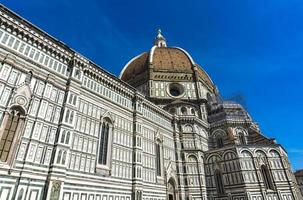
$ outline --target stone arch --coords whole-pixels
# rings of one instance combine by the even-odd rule
[[[188,154],[186,157],[186,159],[188,162],[192,162],[191,159],[193,159],[197,162],[198,162],[198,158],[196,154],[190,153],[192,154]]]
[[[185,124],[183,128],[183,132],[193,133],[194,131],[194,129],[192,125],[190,124]]]
[[[221,136],[224,137],[226,136],[226,132],[222,129],[217,129],[213,131],[212,134],[213,137]]]
[[[268,160],[267,155],[265,151],[261,149],[256,149],[254,153],[256,158],[257,158],[258,163],[258,167],[261,167],[262,165],[266,165],[268,164]]]
[[[224,141],[226,137],[226,133],[225,131],[221,129],[218,129],[214,131],[212,135],[213,135],[213,141],[216,145],[217,148],[222,148],[224,145]]]
[[[168,180],[167,185],[167,199],[170,200],[176,200],[178,199],[178,195],[177,190],[178,192],[177,183],[174,177],[170,177]]]
[[[19,105],[12,105],[9,110],[9,112],[12,112],[13,110],[19,112],[20,115],[26,115],[26,113],[27,113],[25,108],[23,106]]]
[[[108,122],[112,124],[113,126],[114,122],[114,119],[109,111],[106,111],[101,117],[101,122],[107,121]]]
[[[240,154],[245,157],[248,157],[253,158],[253,154],[250,150],[246,149],[242,150],[241,150]]]
[[[21,84],[16,90],[12,100],[12,103],[10,108],[13,109],[17,108],[20,111],[25,114],[27,109],[25,108],[29,106],[29,104],[32,94],[32,92],[28,84]],[[31,70],[29,73],[31,74]]]
[[[209,138],[208,137],[207,131],[203,128],[199,127],[197,124],[195,125],[194,126],[195,133],[196,132],[198,133],[205,138]]]
[[[247,140],[248,134],[247,130],[242,127],[237,127],[235,128],[234,129],[234,135],[237,139],[237,143],[241,144],[244,145],[242,144],[247,144]]]
[[[202,129],[200,129],[200,133],[203,137],[208,138],[208,135],[206,130]]]
[[[229,158],[227,158],[228,154],[232,154],[234,157],[235,159],[237,156],[237,155],[234,151],[230,150],[229,150],[225,152],[224,152],[222,156],[223,159],[225,160],[229,160]]]
[[[254,155],[257,157],[261,157],[259,156],[266,158],[267,158],[267,154],[266,151],[265,151],[261,149],[255,149],[254,151]]]
[[[248,133],[246,129],[240,126],[239,127],[235,127],[234,130],[234,131],[236,134],[240,132],[242,132],[246,135],[248,135]]]
[[[268,152],[268,157],[272,157],[281,158],[281,154],[275,149],[269,149]]]
[[[221,156],[219,154],[215,153],[210,155],[206,158],[208,164],[209,163],[213,163],[217,161],[221,161]],[[217,159],[212,159],[215,158]]]
[[[163,134],[159,131],[161,130],[157,129],[154,138],[155,136],[155,141],[161,143],[163,143]]]

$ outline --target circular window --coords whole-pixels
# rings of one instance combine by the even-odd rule
[[[171,83],[170,85],[169,83],[168,92],[172,97],[181,97],[184,93],[184,86],[178,83]]]
[[[170,94],[173,96],[179,96],[181,94],[179,90],[176,88],[171,88],[170,90]]]

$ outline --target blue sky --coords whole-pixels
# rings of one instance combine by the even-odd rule
[[[88,0],[84,1],[76,0],[54,0],[50,1],[34,0],[4,0],[2,3],[23,17],[68,45],[115,75],[119,75],[120,71],[128,60],[142,52],[150,49],[158,27],[160,27],[169,45],[182,47],[190,53],[196,62],[200,64],[209,74],[219,89],[222,96],[228,98],[235,96],[241,96],[246,107],[252,116],[259,124],[264,134],[270,137],[276,138],[279,143],[283,145],[289,154],[293,169],[303,168],[303,133],[301,129],[302,125],[303,101],[303,75],[303,0],[231,0],[227,1],[221,0],[215,1],[211,0],[169,1],[160,0],[146,1]]]

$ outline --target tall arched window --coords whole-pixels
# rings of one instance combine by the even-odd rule
[[[24,190],[25,189],[21,188],[18,195],[17,200],[22,200],[23,195],[24,191]]]
[[[65,135],[66,131],[64,129],[61,136],[61,141],[59,142],[64,143],[65,143]]]
[[[60,143],[65,144],[67,144],[68,146],[70,139],[70,131],[63,130],[61,134],[61,136]]]
[[[224,188],[222,174],[220,171],[221,170],[215,170],[215,174],[214,172],[216,187],[218,195],[223,195],[224,193]]]
[[[161,176],[162,175],[161,170],[161,147],[159,142],[157,142],[156,145],[156,164],[157,176]]]
[[[22,110],[18,110],[18,108],[14,108],[16,109],[12,109],[10,113],[7,115],[5,120],[3,120],[3,123],[4,129],[2,133],[0,133],[0,161],[5,162],[8,160],[9,154],[13,147],[14,147],[13,143],[16,135],[18,126],[20,121],[21,114],[24,114]]]
[[[246,141],[244,133],[239,133],[239,140],[240,144],[245,145],[246,143]]]
[[[56,163],[59,164],[61,163],[62,151],[63,150],[59,150]]]
[[[110,175],[111,160],[112,150],[111,152],[113,134],[114,126],[112,118],[111,118],[109,113],[104,114],[107,117],[103,117],[101,124],[100,122],[98,148],[96,167],[96,172],[106,176]]]
[[[217,147],[220,148],[222,148],[224,145],[223,140],[224,139],[220,136],[216,138]]]
[[[66,112],[65,118],[65,122],[68,122],[69,120],[70,111],[69,108]]]
[[[33,74],[32,71],[29,71],[26,76],[25,83],[29,84],[31,82]]]
[[[60,149],[58,152],[56,163],[61,165],[65,165],[66,162],[67,152],[66,150]]]
[[[105,165],[107,164],[107,160],[108,146],[109,128],[109,124],[105,122],[102,123],[102,124],[100,140],[99,143],[100,141],[99,147],[99,151],[98,164]]]
[[[266,188],[269,189],[274,190],[274,187],[271,175],[270,174],[268,167],[264,165],[261,166],[261,171],[264,183]]]

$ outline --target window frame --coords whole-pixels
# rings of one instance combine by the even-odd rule
[[[110,116],[105,116],[101,118],[100,123],[98,143],[96,159],[96,171],[97,173],[103,175],[108,176],[111,174],[111,170],[112,152],[114,128],[114,123]],[[105,163],[99,163],[101,147],[101,137],[103,133],[103,126],[108,126],[107,141],[106,156]]]
[[[214,172],[214,176],[215,184],[218,196],[221,196],[225,194],[225,191],[223,177],[222,172],[218,169],[217,168]]]
[[[11,142],[10,148],[8,152],[5,160],[0,159],[0,163],[5,163],[3,164],[11,165],[15,156],[18,152],[19,151],[17,148],[13,148],[17,143],[20,139],[21,135],[21,130],[23,130],[25,123],[25,113],[26,115],[25,109],[21,106],[12,106],[9,112],[6,113],[2,122],[0,129],[0,140],[1,142],[5,129],[7,129],[7,125],[10,125],[9,126],[8,133],[6,134],[10,134],[11,128],[11,127],[14,122],[15,117],[17,117],[17,121],[15,121],[15,126],[16,126],[13,132],[13,136]],[[12,121],[8,124],[10,116]],[[4,140],[7,140],[7,136],[6,139]]]
[[[274,180],[270,171],[268,167],[268,166],[263,164],[263,165],[260,166],[261,176],[262,174],[263,183],[266,189],[269,190],[275,190],[274,181]]]

